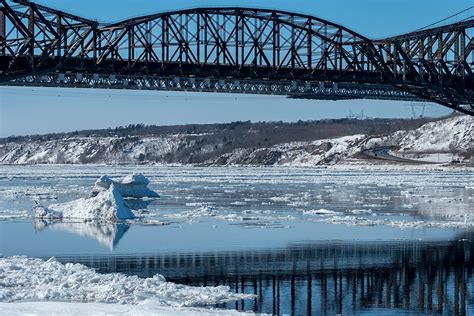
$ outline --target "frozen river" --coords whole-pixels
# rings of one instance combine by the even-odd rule
[[[473,266],[474,198],[474,171],[470,170],[367,169],[243,168],[232,167],[218,168],[139,166],[1,166],[0,171],[0,251],[3,256],[22,255],[47,259],[53,256],[64,262],[78,262],[97,269],[100,273],[120,272],[147,278],[158,272],[175,283],[194,285],[230,285],[232,292],[256,294],[257,298],[218,305],[216,307],[271,313],[377,313],[385,309],[397,310],[438,311],[446,314],[474,312]],[[142,173],[151,180],[150,188],[162,195],[159,199],[126,201],[137,216],[136,220],[115,224],[35,221],[30,210],[35,200],[45,205],[73,200],[88,195],[97,178],[104,174],[114,177],[120,177],[134,172]]]

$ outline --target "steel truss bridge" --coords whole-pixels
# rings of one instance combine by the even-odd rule
[[[24,0],[0,0],[0,85],[72,87],[87,87],[221,92],[234,93],[276,94],[299,98],[330,99],[334,100],[359,98],[396,100],[431,101],[474,116],[474,19],[470,18],[454,24],[416,31],[408,34],[379,40],[371,40],[343,26],[312,16],[274,10],[235,7],[215,8],[200,8],[155,14],[134,18],[111,24],[104,24]]]

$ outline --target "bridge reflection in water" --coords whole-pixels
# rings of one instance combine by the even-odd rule
[[[259,296],[254,299],[218,305],[215,307],[279,314],[351,314],[363,312],[379,313],[390,309],[413,310],[421,312],[463,315],[474,313],[474,287],[473,276],[474,254],[473,233],[459,241],[429,242],[416,241],[381,243],[333,243],[296,245],[283,249],[233,252],[156,254],[131,256],[99,256],[63,257],[58,260],[79,262],[105,273],[118,272],[146,277],[159,273],[165,275],[168,281],[199,286],[227,285],[237,292],[253,293]]]

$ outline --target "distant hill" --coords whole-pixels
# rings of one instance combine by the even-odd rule
[[[216,124],[161,126],[132,125],[111,129],[87,130],[65,133],[11,137],[0,139],[0,163],[5,164],[67,163],[78,164],[96,163],[121,164],[177,163],[182,164],[227,164],[225,157],[231,156],[236,152],[253,151],[296,142],[305,143],[362,134],[364,139],[368,137],[382,137],[400,130],[414,130],[429,122],[435,124],[441,119],[431,119],[423,118],[414,120],[406,119],[369,119],[365,120],[347,119],[337,119],[314,121],[301,121],[293,123],[277,122],[235,122],[223,124]],[[275,159],[253,160],[253,164],[272,164],[279,161]]]
[[[389,154],[397,158],[402,158],[410,161],[436,163],[444,163],[461,162],[466,163],[474,157],[474,116],[455,116],[441,120],[427,123],[415,129],[402,130],[382,136],[362,134],[305,142],[292,142],[254,149],[236,149],[230,153],[222,155],[215,160],[208,162],[212,165],[272,165],[303,166],[330,165],[342,162],[347,163],[367,163],[367,157],[361,154],[366,149],[381,147],[390,149]],[[383,160],[376,160],[382,163],[393,163],[393,161]]]

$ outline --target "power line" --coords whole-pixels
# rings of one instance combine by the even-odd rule
[[[472,7],[468,7],[468,8],[456,13],[441,20],[426,26],[416,30],[416,31],[420,31],[428,28],[443,22],[447,20],[457,16],[474,8],[474,6],[470,6]]]

